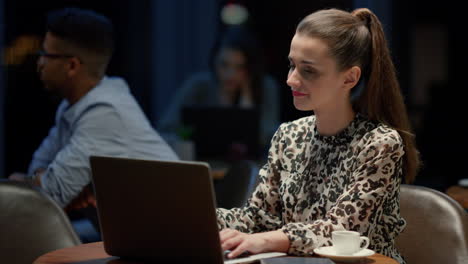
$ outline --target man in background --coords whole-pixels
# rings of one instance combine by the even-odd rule
[[[58,94],[63,99],[56,112],[55,124],[34,154],[27,174],[15,173],[10,176],[11,180],[29,181],[40,187],[63,208],[81,208],[89,205],[82,199],[89,191],[91,176],[89,157],[93,155],[149,159],[176,160],[177,156],[153,128],[136,101],[124,80],[117,77],[107,77],[105,73],[114,49],[113,36],[113,25],[109,19],[93,11],[74,8],[68,8],[48,13],[47,31],[37,64],[37,70],[46,89],[50,92]]]

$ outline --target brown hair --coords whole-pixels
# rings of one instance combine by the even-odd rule
[[[404,166],[405,181],[411,183],[415,178],[420,165],[419,153],[416,148],[415,142],[404,101],[396,75],[396,71],[391,58],[381,23],[375,14],[366,8],[355,9],[352,13],[336,9],[320,10],[305,17],[297,26],[296,33],[319,38],[323,40],[328,44],[331,56],[336,59],[339,70],[344,70],[354,66],[359,66],[362,71],[361,79],[351,92],[352,103],[355,111],[366,115],[369,119],[383,123],[392,127],[398,131],[403,140],[405,153]]]

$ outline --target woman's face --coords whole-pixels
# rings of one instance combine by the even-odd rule
[[[322,109],[333,109],[338,103],[345,102],[344,98],[348,95],[346,89],[343,89],[344,74],[337,70],[336,61],[330,56],[328,46],[323,40],[302,35],[297,33],[292,40],[289,53],[290,69],[288,73],[287,83],[291,88],[295,106],[298,110],[307,111],[313,110],[318,112]]]
[[[236,90],[248,84],[249,76],[247,70],[247,61],[245,56],[241,51],[229,48],[222,48],[219,52],[216,59],[216,72],[221,85],[229,90]]]

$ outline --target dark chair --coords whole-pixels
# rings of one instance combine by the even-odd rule
[[[398,249],[408,264],[435,264],[446,263],[457,264],[468,263],[468,213],[454,200],[447,195],[436,190],[421,186],[409,185],[402,184],[401,188],[400,205],[401,215],[407,222],[407,226],[397,238],[396,245]]]
[[[252,160],[240,160],[242,161],[237,161],[231,164],[221,182],[217,183],[215,187],[217,207],[229,209],[236,207],[240,207],[244,205],[252,192],[257,182],[258,166]]]
[[[24,183],[4,180],[0,180],[0,257],[1,263],[30,264],[38,257],[43,254],[57,249],[74,246],[80,244],[80,241],[72,227],[69,220],[63,210],[50,198],[37,189]]]

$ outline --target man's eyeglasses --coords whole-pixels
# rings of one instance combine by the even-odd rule
[[[49,53],[43,50],[39,50],[37,53],[38,56],[40,56],[52,58],[71,58],[76,56],[65,54]]]

